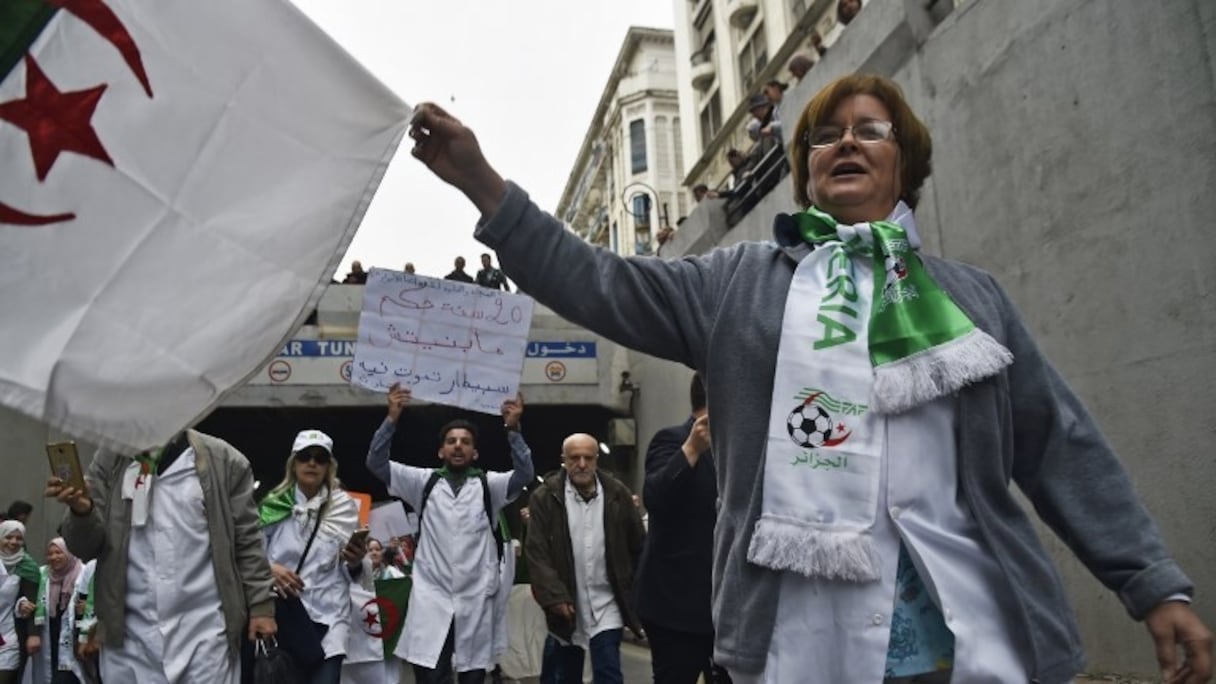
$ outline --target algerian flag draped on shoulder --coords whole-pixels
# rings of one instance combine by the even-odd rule
[[[117,447],[144,448],[158,444],[199,417],[263,363],[313,308],[359,224],[407,125],[411,110],[286,0],[0,0],[0,321],[0,402],[82,438]]]

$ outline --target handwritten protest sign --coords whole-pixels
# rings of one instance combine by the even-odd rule
[[[396,382],[412,390],[414,398],[497,414],[503,401],[518,391],[533,309],[533,300],[526,296],[481,288],[474,285],[373,268],[367,280],[351,375],[351,384],[384,393]]]

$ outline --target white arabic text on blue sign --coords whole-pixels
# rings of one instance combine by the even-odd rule
[[[526,349],[526,358],[597,358],[596,342],[538,341],[530,341]]]

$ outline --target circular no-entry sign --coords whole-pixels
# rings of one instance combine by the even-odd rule
[[[290,364],[286,361],[281,359],[276,359],[269,364],[267,371],[269,379],[274,383],[281,383],[285,382],[290,378],[292,371]]]

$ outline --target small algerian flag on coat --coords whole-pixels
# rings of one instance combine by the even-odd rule
[[[0,321],[0,402],[79,437],[111,446],[140,449],[158,444],[202,415],[272,355],[315,305],[359,224],[408,123],[411,110],[286,0],[0,0]]]

